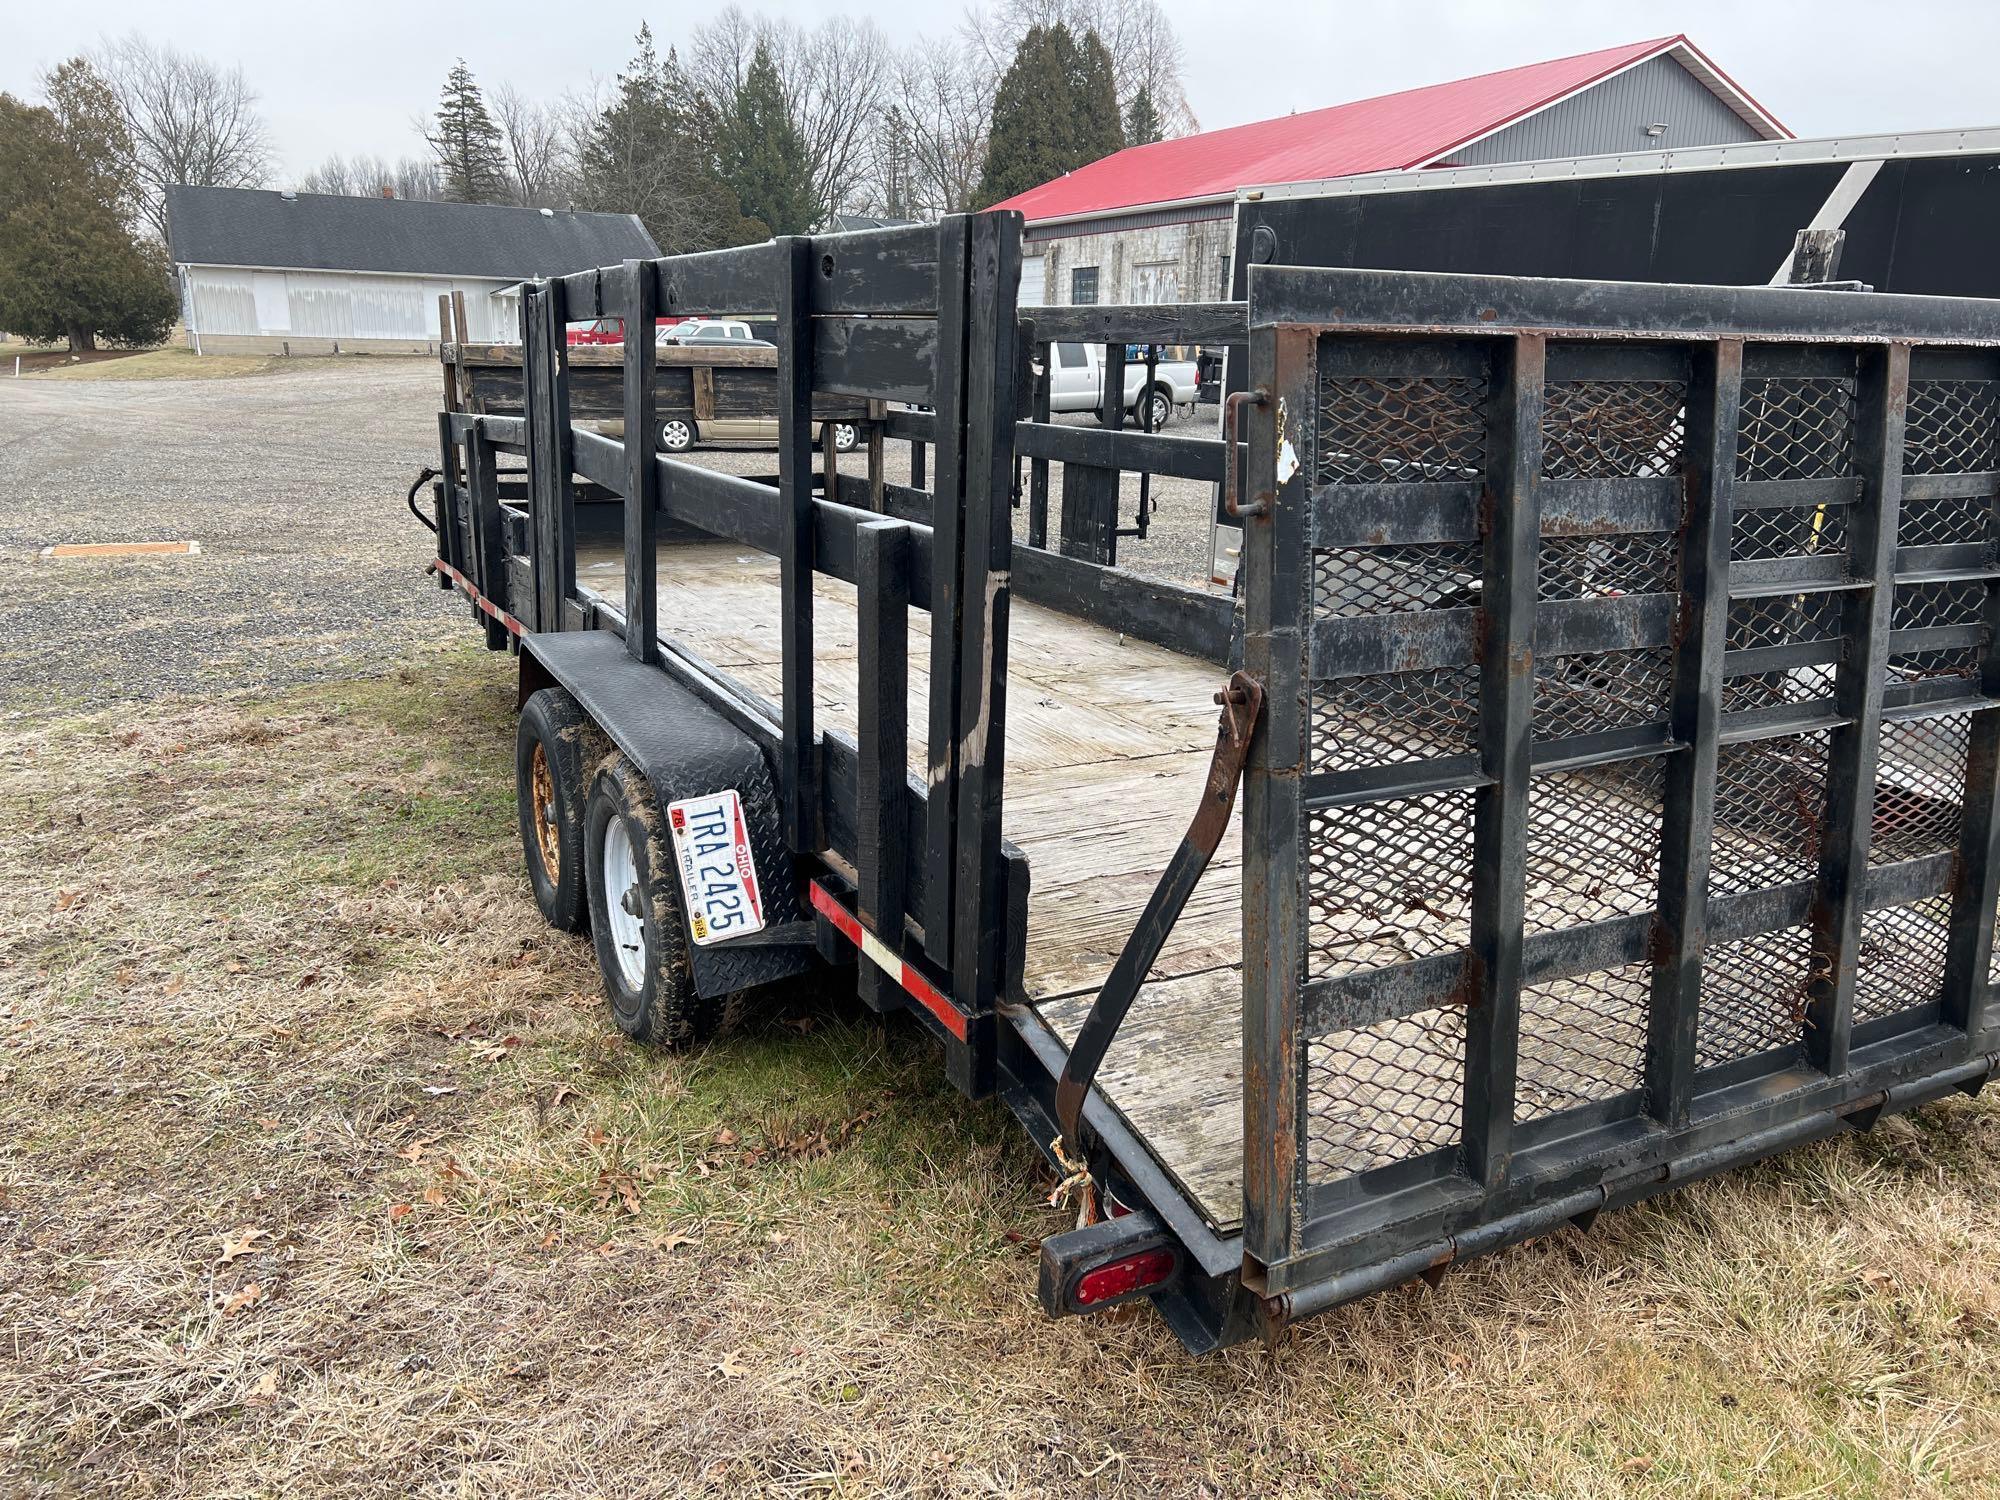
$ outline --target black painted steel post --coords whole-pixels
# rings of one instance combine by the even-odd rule
[[[658,660],[657,617],[657,518],[660,479],[655,458],[659,424],[657,406],[657,355],[653,335],[657,312],[656,281],[649,263],[634,259],[625,261],[623,380],[624,432],[624,542],[626,650],[636,660],[649,663]]]

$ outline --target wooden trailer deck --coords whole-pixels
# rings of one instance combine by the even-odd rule
[[[1220,668],[1016,599],[1010,616],[1004,832],[1031,861],[1025,988],[1040,1014],[1065,1041],[1071,1039],[1194,814],[1214,743]],[[1233,1230],[1240,1218],[1242,1145],[1240,1022],[1240,835],[1233,827],[1173,932],[1098,1075],[1098,1085],[1220,1231]],[[775,704],[780,692],[778,561],[767,555],[719,542],[662,545],[658,574],[660,631]],[[855,733],[856,623],[853,587],[819,574],[815,577],[816,706],[822,726]],[[928,615],[910,611],[910,766],[926,763]],[[623,551],[603,544],[577,549],[577,584],[623,608]]]
[[[1010,621],[1004,835],[1028,856],[1031,872],[1024,978],[1029,1003],[1065,1042],[1071,1041],[1193,815],[1213,746],[1220,668],[1017,599]],[[1239,1227],[1242,1195],[1241,809],[1109,1050],[1096,1083],[1221,1234]],[[1457,1142],[1463,1074],[1463,1012],[1437,1010],[1311,1042],[1306,1067],[1309,1171],[1326,1181]],[[1650,912],[1657,898],[1660,797],[1656,774],[1627,767],[1542,779],[1526,886],[1534,927]],[[1469,942],[1471,828],[1432,824],[1398,857],[1369,830],[1324,829],[1359,862],[1349,875],[1375,895],[1311,909],[1315,978]],[[1644,975],[1618,972],[1538,985],[1524,999],[1538,1023],[1520,1051],[1518,1117],[1525,1121],[1639,1087],[1649,995]],[[727,542],[662,545],[659,578],[661,631],[775,705],[780,691],[778,561]],[[1812,831],[1764,808],[1788,781],[1823,774],[1791,753],[1750,750],[1742,779],[1750,802],[1717,820],[1715,856],[1721,866],[1774,881],[1810,875]],[[1801,998],[1759,971],[1727,985],[1716,975],[1701,1015],[1700,1057],[1717,1061],[1785,1043]],[[852,586],[815,575],[816,700],[821,725],[855,733],[856,617]],[[1869,939],[1886,963],[1921,970],[1942,939],[1949,913],[1936,902],[1870,926]],[[926,763],[928,615],[910,612],[909,765]],[[578,584],[622,608],[623,551],[605,544],[578,548]],[[1885,1014],[1914,1001],[1871,980],[1857,995],[1858,1020]]]

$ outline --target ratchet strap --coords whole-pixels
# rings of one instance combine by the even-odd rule
[[[1077,1143],[1083,1103],[1111,1042],[1226,831],[1251,740],[1263,703],[1263,686],[1246,672],[1236,671],[1215,700],[1221,707],[1216,744],[1198,810],[1078,1031],[1056,1088],[1057,1117],[1066,1140]]]

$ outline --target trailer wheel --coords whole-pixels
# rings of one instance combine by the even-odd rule
[[[694,444],[694,432],[690,423],[681,418],[669,418],[661,424],[660,445],[663,450],[674,453],[687,452]]]
[[[525,864],[537,904],[547,922],[562,931],[582,931],[588,916],[583,843],[584,814],[590,769],[609,747],[603,736],[573,697],[561,688],[551,687],[534,692],[523,707],[517,731],[517,808]]]
[[[721,1028],[727,1008],[726,998],[703,1000],[696,992],[689,956],[679,886],[663,818],[647,779],[621,755],[613,752],[601,761],[591,781],[584,825],[591,925],[601,975],[617,1027],[636,1040],[675,1047],[703,1042]]]

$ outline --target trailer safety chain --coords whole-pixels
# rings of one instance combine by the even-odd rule
[[[1247,755],[1265,697],[1261,682],[1239,669],[1214,699],[1220,710],[1216,743],[1200,806],[1077,1033],[1057,1086],[1056,1108],[1063,1135],[1072,1145],[1082,1146],[1082,1111],[1086,1096],[1112,1040],[1227,830]]]
[[[441,476],[441,470],[426,466],[420,470],[416,480],[410,487],[406,497],[406,504],[412,515],[429,530],[436,534],[437,524],[429,517],[425,516],[416,504],[416,497],[419,490],[427,483]]]

